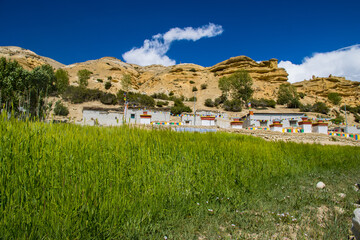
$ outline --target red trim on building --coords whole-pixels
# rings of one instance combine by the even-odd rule
[[[328,126],[328,123],[320,122],[312,124],[312,126]]]
[[[151,115],[142,114],[141,116],[140,114],[140,118],[151,118]]]
[[[202,119],[200,120],[215,120],[215,117],[213,116],[205,116],[200,118]]]
[[[302,121],[297,124],[301,125],[310,125],[313,123],[310,121]]]
[[[229,124],[234,125],[243,125],[243,121],[233,121]]]

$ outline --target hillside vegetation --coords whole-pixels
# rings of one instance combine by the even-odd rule
[[[256,236],[260,239],[269,238],[275,234],[287,236],[293,233],[315,239],[331,236],[346,238],[349,227],[345,217],[351,214],[351,202],[355,201],[355,192],[340,204],[347,212],[341,216],[334,211],[334,193],[329,190],[315,192],[314,186],[319,179],[332,181],[334,188],[351,189],[341,184],[356,181],[351,177],[359,175],[360,148],[348,147],[312,145],[278,142],[267,142],[259,138],[223,133],[196,134],[192,133],[179,133],[168,130],[149,131],[125,126],[116,128],[86,127],[69,124],[48,124],[37,122],[6,120],[3,113],[0,122],[0,239],[143,239],[188,239],[196,237],[221,238],[232,237],[236,238]],[[329,209],[326,221],[318,224],[315,210],[322,205],[327,205]],[[321,224],[337,227],[323,228]]]

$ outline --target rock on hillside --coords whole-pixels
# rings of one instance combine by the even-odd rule
[[[267,61],[257,62],[248,57],[244,56],[239,56],[237,57],[233,57],[227,60],[217,64],[209,68],[209,70],[219,77],[231,74],[240,69],[246,69],[254,80],[254,91],[255,89],[254,98],[275,98],[279,85],[287,82],[288,78],[287,77],[288,75],[284,68],[278,68],[278,59],[271,59]]]
[[[293,84],[297,89],[298,92],[303,92],[309,97],[321,99],[327,102],[327,97],[329,93],[335,92],[342,96],[343,100],[349,105],[360,105],[360,82],[353,81],[347,80],[343,77],[328,76],[330,77],[323,78],[317,77],[313,77],[313,79],[295,83]]]
[[[15,60],[22,66],[26,69],[29,70],[41,65],[48,64],[57,69],[62,67],[65,66],[65,65],[54,60],[49,58],[40,56],[33,52],[29,50],[14,46],[3,46],[5,47],[0,47],[0,57],[4,57],[8,59]]]

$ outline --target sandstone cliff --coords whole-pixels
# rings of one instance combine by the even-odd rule
[[[305,93],[307,97],[319,100],[327,101],[327,97],[329,93],[335,92],[342,96],[343,100],[342,103],[346,102],[346,104],[355,106],[356,105],[360,105],[360,82],[351,81],[341,77],[330,76],[325,78],[315,77],[309,80],[305,80],[301,82],[298,82],[293,84],[297,89],[297,91]]]

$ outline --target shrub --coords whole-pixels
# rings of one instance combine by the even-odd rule
[[[112,80],[112,76],[108,76],[107,78],[110,82]]]
[[[197,100],[197,98],[196,97],[192,97],[190,98],[186,101],[190,101],[193,102]]]
[[[106,90],[110,89],[112,85],[111,82],[106,82],[105,84],[105,88]]]
[[[67,116],[69,113],[69,111],[67,107],[61,103],[60,99],[59,101],[56,102],[54,110],[54,114],[56,115],[63,116]]]
[[[118,102],[117,98],[114,94],[110,93],[105,93],[101,95],[100,98],[101,103],[108,105],[114,105]]]
[[[159,101],[156,103],[157,108],[158,107],[163,107],[164,105],[167,106],[169,102],[165,101],[167,102]]]
[[[206,105],[204,106],[210,107],[214,107],[215,105],[214,101],[213,100],[209,98],[210,99],[206,99],[204,104]]]
[[[198,90],[195,86],[192,88],[192,92],[198,91]]]
[[[103,83],[103,80],[101,79],[97,79],[97,82]]]
[[[190,107],[184,105],[184,104],[180,99],[176,99],[174,102],[174,106],[171,109],[171,113],[174,114],[180,114],[184,112],[191,112],[191,111]]]
[[[127,92],[126,97],[129,104],[134,106],[149,107],[154,107],[155,105],[155,101],[153,98],[153,97],[143,94],[130,92]],[[125,91],[121,90],[117,93],[117,96],[120,102],[120,104],[124,104],[124,92]]]
[[[196,72],[196,69],[194,68],[192,68],[188,71],[195,72]]]
[[[169,100],[169,97],[164,93],[153,93],[151,96],[152,98],[165,100]]]
[[[174,96],[174,92],[172,90],[169,94],[170,98],[172,96]]]
[[[344,122],[344,118],[342,116],[338,116],[334,119],[331,119],[331,122],[335,124],[339,124]]]
[[[303,99],[306,95],[306,94],[302,92],[301,92],[299,93],[298,94],[301,99]]]
[[[201,89],[203,90],[207,89],[207,86],[209,85],[205,84],[201,84]]]
[[[82,87],[86,87],[88,85],[88,81],[92,73],[92,72],[86,69],[81,69],[83,70],[79,70],[77,74],[79,81],[79,86]]]
[[[217,106],[224,103],[227,99],[226,95],[221,95],[221,96],[215,99],[214,104],[216,106]]]
[[[242,110],[242,101],[238,99],[233,99],[235,100],[228,100],[223,103],[223,107],[226,111],[239,112]]]
[[[194,84],[195,82],[191,80],[190,79],[190,84]]]
[[[338,93],[329,93],[328,96],[329,101],[333,104],[336,105],[338,105],[341,101],[342,98],[341,97]]]
[[[262,98],[260,99],[252,99],[250,100],[252,107],[257,108],[264,108],[268,107],[275,108],[276,104],[276,102],[275,101],[271,99],[266,99]]]
[[[287,107],[290,108],[299,108],[301,104],[298,98],[293,98],[288,102]]]
[[[330,111],[328,107],[327,107],[325,103],[321,102],[316,102],[313,106],[313,107],[312,111],[315,112],[326,114]]]
[[[299,111],[306,112],[311,112],[312,111],[312,107],[314,107],[310,104],[305,104],[307,105],[300,104],[299,109],[301,110]]]
[[[69,86],[62,95],[63,99],[70,101],[75,104],[91,101],[99,100],[101,95],[103,92],[97,89],[88,89],[81,87]]]

